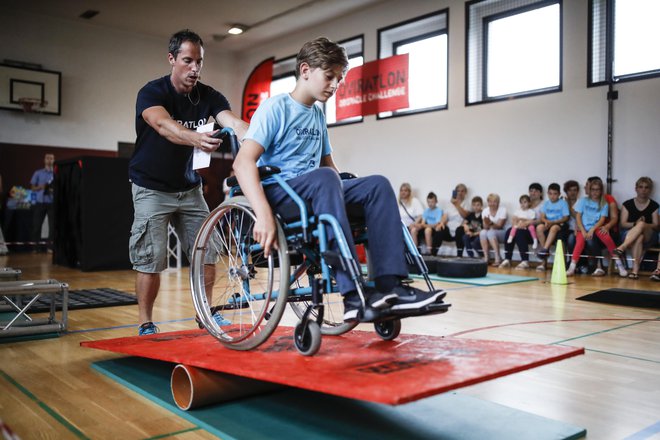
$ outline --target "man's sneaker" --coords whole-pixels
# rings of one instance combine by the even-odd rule
[[[362,307],[362,302],[358,293],[354,291],[348,293],[343,296],[344,312],[344,321],[350,321],[358,319],[359,312]],[[384,294],[376,291],[372,291],[370,292],[365,292],[367,306],[376,309],[382,309],[387,308],[396,302],[398,298],[395,293]]]
[[[527,261],[523,260],[517,265],[515,269],[518,270],[524,270],[529,268],[529,264]]]
[[[218,326],[226,326],[231,324],[231,321],[223,317],[221,313],[217,311],[212,315],[213,319]]]
[[[397,303],[391,307],[391,311],[401,311],[418,309],[441,300],[446,294],[446,292],[439,290],[431,292],[426,292],[411,286],[404,286],[398,285],[393,290],[397,297]]]
[[[159,328],[152,322],[146,322],[142,324],[141,324],[138,329],[138,335],[141,336],[151,335],[154,334],[159,333]]]
[[[511,264],[509,259],[505,259],[500,263],[498,267],[501,268],[505,268],[510,267]]]

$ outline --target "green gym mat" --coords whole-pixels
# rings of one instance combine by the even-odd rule
[[[345,439],[353,438],[386,440],[391,439],[488,440],[502,440],[531,439],[540,440],[579,439],[587,433],[585,429],[468,396],[451,392],[399,406],[391,406],[354,400],[293,388],[184,412],[178,409],[172,399],[169,380],[174,364],[166,362],[134,357],[126,357],[93,363],[91,367],[96,370],[196,425],[223,439]],[[314,360],[301,357],[301,361]]]
[[[465,278],[445,277],[429,274],[430,279],[433,281],[438,281],[481,286],[490,286],[539,280],[535,277],[531,277],[503,274],[488,274],[484,277],[472,278]],[[409,276],[414,279],[424,279],[419,275],[411,275]]]

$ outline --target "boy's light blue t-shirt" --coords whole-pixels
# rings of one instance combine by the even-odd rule
[[[547,220],[552,221],[556,221],[562,218],[570,215],[569,207],[566,201],[562,199],[558,199],[555,203],[550,200],[546,200],[543,204],[541,208],[541,212],[545,214]]]
[[[280,176],[288,180],[318,168],[322,157],[331,154],[332,148],[329,141],[325,119],[322,111],[316,104],[309,107],[296,101],[288,94],[282,94],[269,98],[261,103],[252,117],[248,131],[245,138],[254,140],[264,148],[264,152],[257,162],[258,166],[268,165],[280,167],[281,171]],[[274,182],[273,177],[262,181],[267,184]]]
[[[606,202],[601,208],[597,202],[587,197],[584,197],[578,201],[575,206],[575,211],[581,213],[582,217],[582,224],[588,232],[599,220],[602,217],[607,217],[609,213],[609,207]]]
[[[443,214],[443,210],[439,207],[433,208],[435,209],[427,208],[425,209],[422,216],[426,224],[433,225],[439,223],[441,219]]]

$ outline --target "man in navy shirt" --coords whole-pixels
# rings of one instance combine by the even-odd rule
[[[32,208],[33,216],[32,232],[31,236],[33,242],[41,242],[41,232],[43,223],[46,216],[48,217],[48,241],[47,248],[50,252],[52,248],[52,241],[54,226],[53,191],[52,185],[54,174],[53,175],[54,154],[45,154],[44,159],[44,168],[35,171],[31,179],[31,189],[33,192],[33,204]],[[35,253],[37,249],[37,245],[35,243]]]
[[[129,177],[131,181],[135,214],[129,245],[130,258],[137,273],[136,290],[139,311],[140,335],[155,334],[159,329],[152,323],[152,310],[160,286],[160,274],[167,266],[168,223],[173,223],[184,249],[189,256],[197,233],[209,210],[203,198],[200,177],[192,168],[193,148],[209,152],[216,151],[221,141],[212,137],[215,132],[199,133],[197,127],[207,124],[212,116],[223,127],[233,128],[240,140],[249,126],[233,113],[227,100],[222,94],[199,81],[204,57],[203,43],[199,35],[187,29],[172,35],[169,43],[168,60],[172,69],[170,74],[147,83],[138,93],[136,105],[136,148],[129,165]]]

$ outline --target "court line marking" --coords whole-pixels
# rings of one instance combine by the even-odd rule
[[[650,438],[656,434],[660,433],[660,420],[654,424],[642,430],[627,437],[622,440],[644,440]]]
[[[66,428],[79,439],[91,440],[91,439],[69,422],[60,414],[49,406],[17,381],[0,368],[0,376],[16,388],[22,393],[35,403],[49,415]]]

